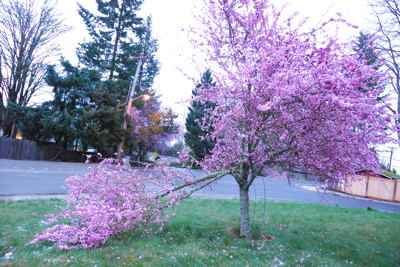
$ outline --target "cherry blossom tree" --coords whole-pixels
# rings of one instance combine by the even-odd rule
[[[324,25],[308,32],[303,30],[305,22],[293,16],[282,16],[282,10],[275,9],[267,0],[211,0],[206,2],[206,10],[200,35],[199,49],[204,49],[209,58],[208,65],[212,67],[216,83],[216,87],[201,87],[195,100],[214,104],[213,109],[208,111],[208,119],[202,121],[202,125],[216,144],[210,154],[199,163],[206,170],[212,172],[202,177],[190,179],[186,173],[167,166],[158,166],[151,172],[140,173],[131,169],[112,165],[112,159],[106,161],[93,171],[84,176],[68,179],[68,207],[55,218],[55,225],[36,235],[32,243],[48,240],[55,242],[59,248],[66,249],[94,247],[105,243],[110,237],[135,227],[164,222],[163,209],[176,203],[196,191],[217,181],[226,174],[232,174],[240,188],[240,235],[245,238],[250,236],[249,199],[249,189],[256,177],[264,167],[298,168],[313,174],[329,185],[344,181],[346,175],[354,173],[360,169],[372,169],[378,166],[376,158],[372,150],[373,146],[390,141],[389,137],[394,128],[393,118],[385,102],[379,99],[387,77],[365,62],[360,61],[360,56],[346,50],[350,45],[337,42],[335,36],[329,36],[324,30]],[[327,23],[344,23],[343,19],[332,19]],[[372,91],[368,85],[372,83],[376,85]]]
[[[381,85],[386,77],[364,62],[360,62],[359,57],[345,50],[349,45],[341,44],[324,30],[327,24],[347,25],[339,16],[306,33],[305,21],[293,16],[283,16],[283,9],[277,9],[266,0],[207,0],[205,15],[202,19],[203,29],[196,32],[202,41],[195,42],[209,57],[209,64],[214,70],[218,86],[210,88],[203,87],[197,100],[214,103],[215,107],[202,127],[213,129],[211,136],[215,141],[215,147],[201,164],[206,170],[230,170],[240,188],[240,235],[247,238],[250,234],[249,213],[249,189],[256,177],[264,167],[280,166],[286,168],[297,168],[309,172],[329,184],[345,179],[345,175],[353,173],[362,168],[371,169],[377,167],[377,159],[371,149],[373,145],[387,142],[392,119],[386,110],[387,104],[376,100],[383,89]],[[372,81],[377,84],[377,88],[369,90],[368,84]]]

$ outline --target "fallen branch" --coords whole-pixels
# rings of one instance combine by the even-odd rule
[[[201,189],[210,184],[216,180],[230,173],[230,171],[218,171],[220,172],[216,172],[208,174],[198,179],[185,183],[174,188],[170,190],[155,197],[155,199],[158,199],[163,197],[166,196],[171,193],[182,189],[186,187],[190,186],[203,182],[213,179],[213,180],[200,187],[193,190],[185,198],[189,196],[195,192]]]
[[[182,198],[183,199],[187,198],[188,197],[197,191],[198,191],[211,184],[215,182],[224,176],[219,176],[214,179],[210,181],[209,181],[201,186],[190,191],[187,195]]]

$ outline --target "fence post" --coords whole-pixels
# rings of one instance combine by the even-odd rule
[[[398,183],[399,180],[397,179],[393,180],[395,181],[394,189],[392,201],[395,202],[396,198],[397,191]]]
[[[365,197],[368,198],[368,192],[369,184],[370,176],[367,176],[367,180],[366,187]]]

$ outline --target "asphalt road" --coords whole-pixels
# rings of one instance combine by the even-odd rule
[[[88,167],[95,167],[95,164],[66,163],[54,162],[8,160],[0,159],[0,199],[8,199],[12,196],[21,195],[31,195],[62,194],[66,192],[64,185],[64,180],[70,176],[84,174]],[[313,190],[318,183],[309,181],[299,180],[292,180],[290,185],[286,179],[266,177],[259,177],[255,181],[250,189],[250,199],[294,202],[298,202],[340,206],[365,209],[369,207],[376,209],[393,212],[400,212],[400,204],[387,203],[369,200],[314,191]],[[209,188],[204,189],[194,194],[197,197],[231,199],[238,198],[239,192],[236,182],[232,176],[226,176]],[[199,170],[193,170],[187,175],[193,175],[199,177],[205,173]]]

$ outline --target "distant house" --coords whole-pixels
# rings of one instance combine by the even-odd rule
[[[341,183],[336,186],[335,190],[351,195],[373,199],[395,202],[400,202],[400,176],[390,172],[383,170],[377,169],[379,170],[363,170],[358,172],[354,175],[347,176],[347,180],[345,183]]]

